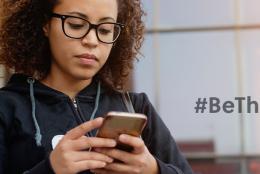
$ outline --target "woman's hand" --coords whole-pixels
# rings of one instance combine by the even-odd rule
[[[119,140],[121,142],[125,144],[127,144],[133,147],[135,149],[131,153],[120,150],[113,148],[95,148],[95,151],[102,153],[112,158],[117,159],[123,162],[124,163],[118,163],[114,162],[114,163],[107,164],[104,168],[100,169],[90,170],[94,173],[99,174],[157,174],[158,172],[158,167],[157,163],[155,159],[150,153],[144,143],[143,140],[138,137],[134,137],[129,135],[120,135]]]
[[[53,169],[55,173],[60,174],[73,174],[90,169],[102,168],[113,161],[113,159],[104,154],[92,151],[87,151],[86,149],[98,147],[116,147],[116,141],[111,139],[98,138],[94,137],[86,137],[85,134],[93,129],[100,127],[103,121],[103,118],[97,118],[97,119],[84,123],[75,128],[71,130],[63,137],[55,148],[50,155],[50,162]]]

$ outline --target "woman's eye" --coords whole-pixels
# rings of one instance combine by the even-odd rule
[[[70,28],[75,29],[82,29],[84,26],[85,25],[73,23],[68,23]]]
[[[99,33],[104,35],[112,33],[112,30],[110,29],[100,28],[98,31]]]

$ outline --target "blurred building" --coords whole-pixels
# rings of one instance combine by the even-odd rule
[[[256,0],[198,0],[194,1],[166,0],[153,0],[151,1],[143,1],[147,14],[146,20],[147,28],[146,38],[142,52],[144,56],[140,56],[140,61],[136,63],[134,76],[134,90],[138,92],[146,92],[154,105],[185,153],[187,158],[192,162],[194,169],[197,173],[239,173],[243,174],[256,172],[259,164],[257,160],[260,153],[260,117],[259,113],[248,113],[246,103],[243,104],[242,112],[240,114],[234,97],[245,97],[250,96],[252,100],[260,101],[260,5],[260,1]],[[198,98],[208,98],[211,97],[218,97],[222,104],[226,101],[233,101],[235,105],[234,112],[230,113],[221,112],[215,113],[209,113],[208,107],[204,113],[196,113],[194,107]]]

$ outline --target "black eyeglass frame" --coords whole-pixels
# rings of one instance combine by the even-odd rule
[[[104,22],[97,24],[93,24],[91,23],[87,20],[83,18],[75,16],[59,14],[57,13],[53,13],[52,12],[51,17],[60,18],[62,21],[62,29],[65,35],[70,38],[75,39],[81,39],[85,37],[90,31],[91,29],[95,29],[96,36],[100,42],[104,43],[109,44],[115,43],[116,41],[119,37],[121,33],[121,32],[125,26],[125,25],[121,23],[109,22]],[[85,21],[89,24],[89,28],[86,33],[87,34],[85,34],[81,37],[73,37],[68,35],[65,31],[64,25],[65,21],[68,18],[75,18],[80,19]],[[97,28],[101,25],[103,24],[112,24],[117,25],[121,28],[120,29],[118,36],[111,42],[105,42],[103,41],[99,38]]]

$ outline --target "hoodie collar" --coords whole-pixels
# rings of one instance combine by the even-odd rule
[[[13,91],[21,93],[28,93],[29,95],[29,84],[27,83],[27,79],[31,76],[27,76],[23,74],[14,74],[10,79],[7,84],[4,88],[1,88],[4,90]],[[37,80],[35,80],[35,96],[40,96],[56,98],[66,98],[69,97],[65,94],[59,91],[45,85],[39,81]],[[98,81],[95,77],[90,84],[84,88],[78,93],[76,97],[81,98],[83,98],[94,99],[96,96]],[[101,86],[101,95],[104,91],[104,90]]]

